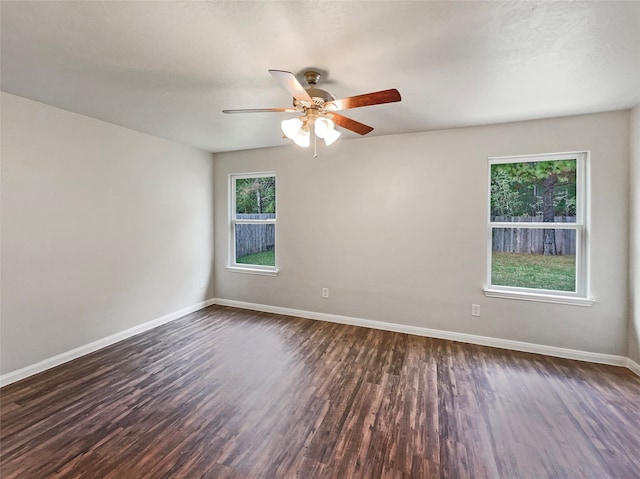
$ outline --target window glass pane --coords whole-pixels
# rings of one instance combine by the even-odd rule
[[[496,163],[491,164],[491,210],[490,215],[491,221],[500,222],[576,222],[577,195],[576,180],[577,162],[574,158],[533,162],[521,162],[500,164]]]
[[[275,266],[275,224],[235,224],[235,246],[236,256],[235,260],[237,264],[245,264],[267,266]]]
[[[576,290],[576,230],[572,229],[499,228],[492,229],[491,285],[496,285],[572,292]]]
[[[248,218],[255,219],[260,219],[275,218],[276,209],[275,198],[275,177],[270,176],[255,178],[237,178],[235,183],[236,189],[235,207],[236,219]],[[260,215],[249,217],[240,215]]]

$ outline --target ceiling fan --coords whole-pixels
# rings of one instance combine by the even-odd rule
[[[401,97],[397,89],[391,89],[338,99],[328,92],[315,87],[322,76],[317,71],[308,71],[303,74],[308,85],[307,89],[303,87],[291,72],[279,70],[269,70],[270,74],[293,96],[293,107],[285,108],[274,108],[223,110],[223,113],[302,112],[302,116],[285,120],[280,123],[284,135],[298,145],[304,147],[310,146],[311,132],[317,137],[323,139],[328,146],[338,139],[340,132],[335,129],[336,125],[364,136],[374,128],[337,113],[336,111],[400,101]]]

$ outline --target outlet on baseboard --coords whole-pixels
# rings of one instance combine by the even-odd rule
[[[329,289],[327,288],[322,288],[322,298],[329,298]]]
[[[481,316],[480,315],[480,305],[478,304],[472,304],[471,307],[471,315],[477,317]]]

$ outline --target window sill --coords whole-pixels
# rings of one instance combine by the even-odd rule
[[[587,307],[591,307],[596,302],[595,300],[586,298],[535,293],[519,292],[490,289],[485,289],[484,292],[487,297],[518,300],[552,303],[578,306]]]
[[[226,269],[231,272],[240,273],[260,275],[269,276],[277,276],[279,272],[278,268],[270,269],[265,269],[246,267],[231,266],[227,266]]]

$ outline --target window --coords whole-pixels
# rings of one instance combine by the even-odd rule
[[[488,240],[488,283],[487,296],[491,296],[585,305],[593,304],[587,297],[587,250],[588,246],[586,230],[586,162],[587,154],[583,152],[489,159],[489,182],[490,194]]]
[[[259,274],[277,274],[275,250],[276,210],[276,178],[274,173],[230,175],[230,240],[229,269]]]

